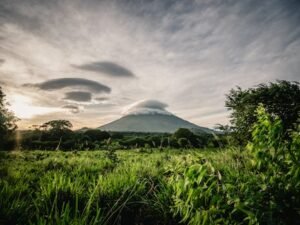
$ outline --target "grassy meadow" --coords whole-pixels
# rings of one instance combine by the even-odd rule
[[[248,152],[240,149],[196,149],[192,150],[182,149],[136,149],[111,152],[102,150],[96,151],[75,151],[71,152],[53,151],[22,151],[0,152],[0,224],[124,224],[250,224],[277,224],[279,218],[284,222],[294,221],[296,212],[276,209],[277,200],[271,198],[267,181],[267,175],[259,172],[251,163],[251,158]]]
[[[207,135],[198,135],[187,129],[180,128],[173,134],[145,134],[137,136],[133,133],[129,136],[95,130],[75,132],[64,126],[70,122],[62,120],[50,121],[52,128],[31,130],[23,133],[23,141],[11,141],[0,135],[5,140],[3,144],[13,144],[18,150],[0,151],[0,225],[70,225],[175,225],[179,224],[194,225],[208,225],[223,224],[227,225],[258,224],[275,225],[279,224],[300,225],[300,120],[293,114],[289,120],[271,114],[260,104],[254,112],[255,122],[248,121],[251,111],[241,110],[240,114],[235,112],[237,129],[233,130],[229,127],[223,126],[223,132]]]

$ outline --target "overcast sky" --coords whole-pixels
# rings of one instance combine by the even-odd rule
[[[84,126],[97,127],[120,117],[125,110],[143,100],[150,99],[164,109],[197,125],[211,127],[218,123],[227,124],[229,114],[224,106],[225,94],[236,85],[246,88],[265,82],[270,82],[279,79],[300,81],[300,0],[195,0],[56,0],[0,0],[0,84],[5,92],[13,110],[20,119],[19,128],[27,128],[33,124],[40,124],[52,119],[69,119],[77,129]]]

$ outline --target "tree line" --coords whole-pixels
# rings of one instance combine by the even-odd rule
[[[220,140],[216,140],[212,134],[195,134],[188,129],[184,128],[180,128],[172,134],[166,133],[143,133],[121,132],[112,132],[102,131],[98,129],[86,129],[71,131],[72,124],[66,120],[52,120],[40,126],[36,126],[34,130],[22,131],[22,138],[19,144],[18,148],[25,150],[32,150],[36,149],[41,150],[62,150],[66,151],[75,150],[86,150],[109,149],[120,149],[143,148],[197,148],[220,147]]]
[[[181,128],[172,134],[148,134],[107,132],[96,129],[84,129],[73,131],[71,122],[67,120],[53,120],[38,126],[34,126],[34,129],[21,132],[22,139],[16,143],[16,132],[17,127],[16,123],[18,120],[8,108],[8,104],[5,98],[5,95],[0,86],[0,148],[3,150],[18,148],[29,150],[35,149],[54,150],[90,150],[102,148],[116,148],[125,149],[141,147],[154,148],[194,148],[223,147],[227,145],[236,145],[245,146],[251,138],[251,130],[256,121],[256,109],[261,105],[265,108],[266,112],[270,115],[272,120],[278,118],[282,121],[282,125],[286,139],[290,139],[287,134],[299,123],[300,107],[300,87],[299,82],[283,81],[278,81],[265,84],[260,84],[254,87],[243,90],[241,87],[232,88],[226,96],[225,105],[230,112],[230,125],[217,125],[216,128],[219,132],[215,134],[196,134],[187,129]]]

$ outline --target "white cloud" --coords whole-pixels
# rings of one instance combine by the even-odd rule
[[[69,118],[75,121],[90,121],[87,116],[99,119],[99,125],[105,123],[104,117],[111,119],[117,118],[124,107],[142,99],[156,99],[169,104],[169,111],[195,123],[211,127],[216,123],[229,121],[224,106],[225,94],[236,85],[246,88],[259,83],[272,81],[276,79],[299,80],[300,58],[300,28],[299,3],[295,2],[275,0],[271,1],[265,0],[227,1],[203,0],[186,2],[177,0],[107,1],[86,0],[44,1],[3,0],[0,4],[0,58],[6,61],[0,66],[0,81],[4,82],[9,95],[15,94],[24,95],[32,99],[32,107],[61,107],[67,103],[62,100],[65,93],[61,90],[53,92],[41,91],[33,92],[21,87],[22,83],[40,83],[48,80],[68,77],[93,80],[111,88],[111,93],[107,94],[105,104],[100,104],[95,98],[101,98],[103,94],[93,95],[92,105],[84,106],[85,110]],[[134,74],[136,79],[119,79],[89,70],[81,70],[71,65],[83,65],[90,62],[109,62],[113,65],[120,65]],[[46,116],[38,116],[39,120],[54,117],[53,113]],[[37,117],[31,120],[37,121]]]
[[[123,111],[123,115],[131,115],[150,114],[158,114],[171,115],[171,113],[167,111],[166,110],[167,104],[161,102],[156,100],[143,100],[136,102],[126,107],[125,108]]]

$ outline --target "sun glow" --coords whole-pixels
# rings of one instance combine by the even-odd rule
[[[63,111],[62,109],[55,107],[46,107],[36,106],[32,104],[32,100],[28,97],[20,95],[13,95],[9,100],[10,104],[9,108],[13,111],[16,116],[21,119],[29,119],[34,117],[34,116],[46,114],[50,113]]]

